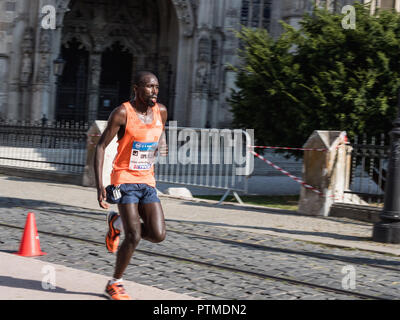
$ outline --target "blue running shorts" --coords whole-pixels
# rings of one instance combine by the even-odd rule
[[[125,204],[136,203],[145,204],[157,202],[160,202],[159,198],[158,198],[156,189],[146,184],[122,184],[118,186],[110,185],[106,187],[107,196],[106,201],[111,204]]]

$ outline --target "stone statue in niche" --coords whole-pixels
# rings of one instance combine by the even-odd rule
[[[90,62],[90,67],[91,87],[94,88],[95,88],[99,86],[100,77],[101,69],[101,63],[100,61],[101,57],[99,56],[93,56]]]
[[[50,30],[41,29],[40,40],[40,49],[39,51],[43,53],[47,53],[51,52],[51,35]]]
[[[204,37],[202,37],[199,41],[198,56],[198,60],[201,62],[209,62],[210,60],[210,42],[208,38]]]
[[[32,61],[30,53],[26,52],[25,52],[23,56],[22,62],[21,75],[21,82],[24,84],[28,83],[30,79],[30,77],[32,73]]]
[[[20,79],[23,84],[25,84],[29,82],[33,70],[32,57],[31,57],[33,50],[33,41],[32,32],[33,32],[31,28],[27,28],[25,31],[23,41],[21,45],[23,55],[22,59],[21,70],[21,77]]]
[[[49,83],[50,79],[50,64],[48,63],[48,59],[47,55],[42,55],[41,59],[40,64],[38,75],[38,82],[43,83]]]
[[[204,90],[207,86],[207,70],[205,66],[202,65],[198,67],[196,73],[196,89],[199,90]]]
[[[32,37],[33,32],[32,28],[27,28],[24,33],[23,42],[22,40],[21,48],[23,53],[32,53],[33,51],[33,35]]]
[[[94,32],[93,36],[93,52],[95,53],[99,53],[103,51],[105,44],[105,38],[103,34],[98,30],[92,32]]]

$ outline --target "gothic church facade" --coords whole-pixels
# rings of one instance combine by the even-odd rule
[[[232,117],[227,99],[235,85],[235,75],[228,65],[238,65],[237,51],[239,44],[232,30],[239,30],[241,25],[257,28],[266,28],[273,36],[278,36],[282,30],[278,21],[283,20],[296,26],[304,13],[315,4],[335,10],[354,1],[350,0],[28,0],[0,0],[0,118],[19,120],[70,120],[91,122],[97,119],[105,120],[114,108],[131,97],[133,74],[139,70],[151,70],[158,76],[160,83],[159,101],[165,104],[169,111],[169,120],[177,120],[179,126],[204,127],[226,127],[231,123]],[[400,0],[364,0],[373,2],[372,7],[392,7],[399,10]],[[51,21],[51,11],[45,10],[48,5],[55,9],[55,28],[47,28],[46,21]],[[61,58],[65,65],[62,74],[55,75],[57,58]]]

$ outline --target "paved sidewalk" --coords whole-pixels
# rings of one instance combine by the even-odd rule
[[[103,295],[105,284],[109,279],[109,277],[46,262],[31,258],[18,256],[13,254],[0,252],[0,300],[106,300],[107,298]],[[133,300],[189,300],[196,299],[190,296],[139,284],[131,281],[124,281],[125,288],[131,296]],[[53,283],[56,286],[53,290],[50,285]]]
[[[166,219],[187,221],[216,226],[223,228],[242,230],[258,233],[349,248],[353,248],[391,254],[400,256],[400,245],[376,243],[371,240],[372,230],[372,223],[354,221],[344,218],[303,216],[291,211],[268,208],[261,208],[257,206],[245,206],[226,204],[219,206],[215,205],[216,201],[178,199],[167,196],[160,196]],[[0,196],[6,198],[19,198],[25,200],[42,201],[93,209],[101,211],[96,200],[97,196],[95,188],[87,188],[79,186],[0,175]],[[111,206],[112,209],[116,210],[116,206]]]

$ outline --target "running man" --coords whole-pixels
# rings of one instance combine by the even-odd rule
[[[123,274],[140,240],[144,239],[156,243],[163,241],[166,235],[164,215],[155,187],[154,169],[153,165],[157,149],[161,156],[166,156],[168,152],[164,133],[167,116],[167,110],[165,106],[157,102],[159,83],[155,75],[146,71],[138,73],[135,77],[133,86],[134,96],[133,101],[123,103],[112,112],[109,118],[107,126],[96,147],[94,162],[98,201],[101,208],[108,209],[109,205],[105,201],[118,205],[119,214],[112,212],[108,214],[107,219],[109,230],[106,237],[106,244],[108,251],[114,253],[118,250],[113,278],[107,284],[105,292],[108,297],[115,300],[129,300],[130,296],[126,292],[122,283]],[[111,185],[104,188],[102,175],[105,150],[116,134],[118,137],[118,147],[111,174]],[[120,234],[122,230],[126,235],[118,251]]]

